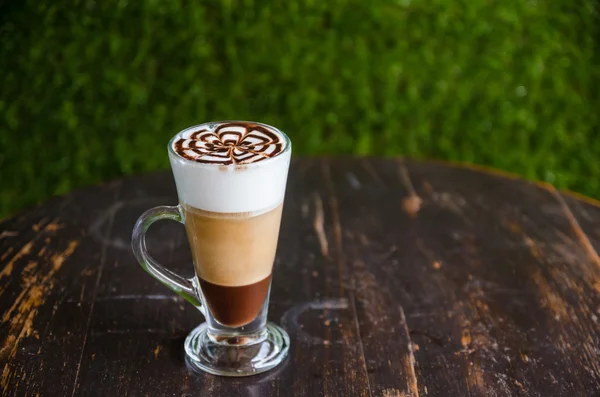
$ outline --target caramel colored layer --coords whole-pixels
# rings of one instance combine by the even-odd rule
[[[192,207],[184,206],[185,224],[194,260],[197,275],[205,281],[222,286],[236,287],[254,284],[268,277],[271,273],[275,256],[282,210],[282,203],[273,209],[255,216],[239,214],[220,214],[202,211]]]

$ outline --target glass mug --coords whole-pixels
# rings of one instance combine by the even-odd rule
[[[286,357],[289,346],[289,336],[280,326],[266,322],[272,271],[279,231],[285,189],[291,154],[291,142],[285,134],[274,127],[254,122],[228,121],[206,123],[185,129],[174,136],[169,143],[168,152],[179,198],[179,205],[156,207],[145,212],[138,220],[133,231],[132,246],[135,257],[147,272],[199,309],[207,321],[191,331],[185,342],[186,361],[195,369],[226,376],[243,376],[261,373],[275,367]],[[186,279],[165,268],[150,257],[145,245],[145,233],[152,223],[164,219],[174,220],[184,224],[192,253],[196,277]]]

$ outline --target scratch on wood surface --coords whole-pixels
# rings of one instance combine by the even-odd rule
[[[29,296],[23,301],[26,294],[30,294],[32,298],[39,296],[45,286],[43,283],[50,281],[50,279],[61,266],[65,258],[71,255],[79,243],[78,241],[71,241],[66,250],[62,253],[54,255],[51,259],[53,266],[46,276],[43,276],[39,274],[31,274],[32,270],[36,268],[37,263],[32,261],[25,267],[22,276],[22,283],[24,287],[20,294],[15,300],[13,304],[3,316],[3,321],[8,321],[10,318],[14,310],[29,309],[30,305],[29,304],[34,302]],[[25,307],[21,307],[24,303]]]
[[[95,300],[98,301],[123,300],[138,300],[142,299],[147,300],[164,300],[183,301],[183,298],[177,295],[150,294],[145,294],[147,295],[141,294],[139,295],[135,294],[130,295],[120,295],[99,297]]]
[[[305,202],[304,201],[301,205],[301,214],[302,218],[307,218],[307,217],[309,213],[309,205]]]
[[[416,362],[414,354],[414,346],[410,334],[408,327],[404,310],[402,306],[399,306],[400,317],[408,342],[408,347],[409,355],[403,361],[405,370],[408,374],[408,379],[407,386],[411,397],[418,397],[419,395],[418,386],[415,368]]]
[[[127,328],[123,329],[108,329],[101,331],[96,332],[91,330],[90,335],[96,337],[96,336],[111,335],[121,335],[144,334],[167,334],[172,331],[162,328],[144,328],[140,329]]]
[[[31,274],[27,272],[23,272],[23,290],[16,299],[11,308],[2,316],[2,321],[9,324],[9,331],[3,347],[0,350],[0,356],[7,360],[2,373],[1,385],[6,388],[11,377],[9,360],[15,356],[19,343],[24,337],[31,336],[34,332],[32,326],[39,308],[45,301],[47,295],[53,287],[53,278],[55,274],[61,267],[65,260],[74,252],[80,241],[71,241],[63,252],[53,255],[51,259],[52,266],[46,274],[37,273]],[[27,267],[31,270],[35,268],[30,262]]]
[[[461,340],[461,344],[463,347],[463,349],[467,349],[470,345],[472,341],[471,335],[469,330],[466,328],[464,328],[462,333]]]
[[[28,255],[31,251],[32,246],[34,241],[30,241],[23,246],[11,259],[5,266],[0,273],[0,279],[5,276],[9,276],[12,273],[15,262],[25,255]]]
[[[30,260],[26,266],[24,268],[22,274],[22,279],[23,281],[27,281],[29,277],[31,277],[34,271],[38,266],[38,262],[31,260]]]
[[[107,245],[120,250],[130,250],[130,242],[118,236],[115,238],[111,237],[110,229],[106,231],[107,224],[111,226],[115,216],[121,209],[127,205],[131,205],[135,202],[145,203],[144,199],[132,200],[127,202],[116,199],[114,203],[104,210],[91,224],[89,228],[89,232],[92,237],[101,243],[104,249]],[[102,233],[105,229],[106,233]]]
[[[315,192],[314,196],[315,212],[315,217],[313,221],[313,227],[317,236],[320,245],[321,253],[324,257],[328,257],[329,251],[329,247],[327,238],[324,229],[324,213],[322,200],[319,194]]]
[[[364,313],[370,323],[377,327],[387,320],[386,305],[385,299],[381,292],[380,284],[372,273],[368,271],[365,262],[360,259],[356,259],[353,263],[352,271],[355,276],[355,294],[360,298],[360,302],[364,308]],[[368,338],[371,335],[364,335]]]
[[[66,259],[72,254],[79,243],[78,241],[71,241],[68,246],[67,250],[60,254],[56,255],[55,254],[52,258],[53,270],[56,271],[61,267]]]
[[[60,224],[55,221],[54,221],[45,226],[44,230],[45,229],[47,231],[54,232],[62,228],[63,228],[64,224]]]
[[[532,279],[537,286],[541,297],[543,301],[542,305],[550,310],[556,320],[565,319],[568,315],[568,310],[566,304],[559,295],[555,293],[554,289],[551,287],[543,276],[540,269],[537,269],[532,275]]]
[[[2,233],[0,233],[0,239],[3,239],[9,237],[15,237],[19,235],[20,234],[16,231],[2,231]]]
[[[369,240],[365,234],[361,233],[359,233],[358,236],[359,241],[363,246],[367,246],[370,244]]]
[[[471,275],[463,290],[468,293],[468,299],[457,303],[453,309],[457,316],[457,322],[460,326],[460,337],[461,350],[455,353],[463,357],[467,373],[466,382],[470,391],[480,393],[484,395],[489,395],[491,391],[484,379],[484,370],[481,364],[482,358],[489,356],[491,351],[497,352],[499,347],[495,338],[491,335],[489,329],[493,327],[494,317],[485,299],[486,295],[481,282],[474,282]],[[475,245],[469,252],[469,259],[474,262],[480,261],[480,256]]]
[[[158,345],[157,345],[155,349],[153,351],[154,359],[157,359],[160,352],[162,348],[162,346]]]
[[[112,232],[114,220],[117,209],[112,210],[114,211],[110,211],[107,228],[107,238],[101,241],[102,246],[99,265],[95,284],[91,302],[90,309],[87,321],[84,335],[80,355],[76,369],[72,392],[72,396],[74,396],[77,390],[80,371],[83,359],[93,314],[98,291],[102,274],[105,266],[107,247],[110,243],[109,239]],[[122,182],[120,182],[116,191],[114,199],[116,203],[121,203],[118,200],[122,186]],[[116,208],[115,204],[110,208]]]
[[[385,184],[379,175],[374,168],[367,159],[361,159],[360,163],[361,165],[367,172],[380,186],[385,188]]]
[[[47,246],[44,246],[38,251],[37,256],[40,257],[44,257],[45,253],[46,253],[48,248]]]
[[[522,383],[515,379],[513,381],[515,385],[519,387],[523,392],[527,392],[527,390]]]
[[[79,298],[79,302],[83,302],[85,289],[85,284],[82,284],[82,288],[81,289]]]
[[[13,251],[13,247],[8,247],[8,248],[5,252],[4,251],[0,257],[0,261],[2,261]]]
[[[383,298],[377,293],[378,287],[374,276],[366,270],[365,264],[360,260],[356,260],[354,270],[358,273],[355,280],[356,288],[356,294],[353,294],[352,307],[353,314],[360,352],[363,359],[364,369],[365,373],[368,373],[363,338],[360,331],[360,327],[356,305],[356,297],[357,293],[361,297],[361,301],[365,307],[365,312],[371,323],[375,326],[384,319],[381,314],[385,312]],[[372,395],[369,377],[367,375],[367,383],[369,390],[369,395]]]
[[[405,315],[402,306],[398,310],[399,319],[391,320],[387,307],[397,307],[396,301],[392,298],[386,298],[387,292],[368,269],[366,263],[360,259],[355,259],[353,263],[352,272],[355,277],[355,295],[360,303],[363,315],[363,323],[371,325],[366,327],[368,333],[363,335],[368,341],[381,340],[381,332],[396,332],[400,325],[400,332],[405,331],[408,352],[404,352],[388,360],[388,366],[393,372],[393,377],[400,376],[399,382],[406,381],[406,391],[397,390],[398,395],[418,396],[418,390],[415,369],[416,363],[414,353],[417,345],[412,342]],[[404,336],[400,336],[398,340],[405,341]],[[385,341],[382,348],[386,350]],[[372,341],[370,351],[373,351]],[[388,389],[392,391],[397,389]]]
[[[550,285],[543,275],[541,269],[537,268],[531,275],[533,281],[538,288],[539,294],[542,300],[542,305],[552,312],[552,314],[556,320],[565,319],[569,314],[567,306],[562,298],[555,291]],[[523,236],[523,240],[534,258],[538,260],[543,260],[544,256],[543,251],[532,238],[525,234],[520,227],[513,227],[510,229]]]
[[[552,186],[548,184],[547,190],[549,190],[560,204],[564,213],[566,216],[572,228],[575,232],[580,242],[592,261],[593,261],[598,268],[600,268],[600,257],[594,248],[589,239],[585,233],[582,229],[577,220],[566,203],[563,198],[556,189]]]
[[[343,238],[339,206],[331,174],[329,163],[323,162],[322,167],[323,177],[325,181],[328,191],[334,240],[335,244],[339,286],[339,297],[342,298],[347,294],[353,311],[353,316],[356,327],[356,337],[360,344],[360,353],[359,363],[347,362],[344,366],[346,371],[349,371],[350,377],[355,378],[358,374],[363,376],[368,395],[372,397],[372,392],[366,364],[366,358],[360,333],[354,293],[350,290],[346,292],[344,286],[345,282],[344,280],[345,256],[343,248]],[[347,327],[341,330],[345,340],[349,340],[351,336],[350,331]],[[361,375],[357,369],[358,363],[362,368],[363,373]]]
[[[521,233],[522,231],[521,225],[518,223],[514,221],[506,221],[505,223],[511,232],[516,233]]]
[[[459,215],[463,214],[463,209],[466,205],[466,200],[462,197],[455,193],[441,192],[435,192],[431,194],[432,200],[438,205],[442,208],[447,209]]]
[[[42,228],[42,226],[46,223],[47,219],[48,218],[42,218],[40,221],[32,225],[32,230],[35,232],[39,232]]]
[[[470,391],[477,391],[482,392],[484,389],[485,382],[483,378],[483,372],[479,360],[474,360],[470,362],[470,366],[467,369],[467,383]]]
[[[401,391],[397,389],[384,389],[383,392],[382,397],[414,397],[409,394],[407,394],[403,391]]]
[[[533,281],[538,288],[541,297],[543,301],[542,304],[551,311],[556,320],[563,319],[568,315],[567,307],[562,299],[547,282],[539,268],[536,269],[531,276]],[[538,260],[543,260],[544,256],[543,252],[532,238],[525,234],[519,225],[515,223],[509,223],[511,230],[523,236],[523,240],[528,248],[531,255]]]
[[[586,357],[587,355],[587,360],[591,367],[589,370],[592,374],[596,380],[600,382],[600,360],[598,360],[599,352],[598,346],[593,339],[591,334],[587,336],[586,341],[582,344]]]
[[[600,366],[597,359],[597,350],[590,336],[587,341],[580,341],[577,347],[573,346],[565,327],[574,327],[579,328],[577,321],[571,321],[577,312],[577,308],[570,308],[568,302],[560,296],[560,292],[555,286],[555,282],[566,286],[578,296],[584,296],[585,292],[574,280],[562,273],[558,267],[550,267],[546,276],[540,267],[531,273],[531,279],[537,287],[537,294],[541,302],[541,306],[547,310],[555,321],[559,322],[558,327],[561,332],[555,345],[567,358],[577,354],[587,361],[591,373],[600,379]],[[524,241],[533,257],[539,260],[544,261],[544,252],[533,239],[526,235],[521,228],[517,227],[510,227],[511,230],[523,236]],[[553,248],[562,255],[562,259],[574,264],[577,263],[577,257],[572,255],[571,251],[560,244]],[[587,313],[592,311],[583,301],[578,308],[583,312]],[[526,353],[520,353],[521,361],[529,364],[530,360]],[[587,251],[586,255],[590,254],[593,259],[596,251]],[[575,232],[580,225],[571,223]],[[567,217],[569,209],[562,207]],[[581,242],[582,237],[588,239],[584,236],[579,236],[577,244]],[[551,191],[555,189],[550,186],[545,188]],[[581,333],[586,332],[580,328]],[[584,351],[578,351],[578,347]],[[559,196],[557,200],[563,199]]]
[[[347,172],[346,175],[346,177],[350,185],[353,189],[357,189],[357,190],[361,188],[361,184],[357,177],[351,172]]]
[[[425,181],[422,182],[422,190],[427,194],[428,194],[432,193],[433,189],[433,188],[430,182],[425,180]]]
[[[15,263],[25,255],[30,255],[33,244],[36,239],[42,235],[40,231],[41,227],[46,220],[45,218],[38,223],[39,227],[36,231],[38,233],[35,238],[30,241],[23,246],[4,267],[0,273],[0,279],[5,276],[9,276],[12,272]],[[56,223],[56,218],[53,222],[45,226],[42,232],[55,231],[52,227],[48,227]],[[6,253],[1,257],[3,261],[8,254],[8,253],[12,252],[12,249]],[[46,244],[48,244],[48,238],[46,238]]]
[[[524,235],[524,241],[525,243],[528,247],[533,257],[537,259],[541,259],[543,258],[543,254],[533,239],[526,235]]]
[[[361,188],[362,185],[361,184],[357,177],[351,172],[347,172],[346,174],[346,178],[348,181],[348,182],[352,188],[357,190]]]
[[[402,183],[408,191],[409,195],[402,200],[402,205],[405,212],[411,217],[415,217],[420,210],[421,209],[422,201],[421,197],[418,196],[415,190],[407,170],[404,165],[405,164],[400,163],[398,169],[399,177]]]
[[[364,347],[364,345],[360,331],[360,326],[356,306],[356,298],[353,297],[352,304],[353,315],[354,319],[356,332],[357,334],[357,338],[359,342],[359,346],[362,359],[362,364],[365,375],[368,391],[369,396],[372,396],[372,393],[370,384],[370,380],[368,376],[368,372],[366,362],[366,357]]]
[[[342,265],[343,261],[342,250],[342,231],[340,218],[339,213],[339,208],[337,198],[334,191],[332,182],[330,169],[327,163],[323,163],[323,174],[325,179],[327,183],[328,188],[330,197],[330,203],[332,223],[333,225],[334,239],[338,255],[338,267]],[[338,271],[341,280],[341,269],[339,267]]]
[[[92,269],[84,268],[80,273],[81,276],[84,277],[88,277],[94,274],[96,272]]]

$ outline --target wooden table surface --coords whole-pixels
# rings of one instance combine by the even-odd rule
[[[189,372],[184,363],[183,340],[190,330],[203,320],[199,312],[148,276],[134,260],[130,247],[131,230],[137,217],[149,207],[178,202],[170,172],[139,176],[83,190],[53,200],[0,223],[0,361],[2,396],[405,396],[600,396],[600,208],[595,201],[559,192],[549,185],[532,183],[494,173],[444,163],[350,158],[346,159],[303,159],[292,162],[273,281],[269,318],[288,329],[292,343],[286,364],[265,375],[234,379]],[[151,253],[175,270],[191,276],[192,266],[183,227],[173,222],[160,222],[147,235]]]

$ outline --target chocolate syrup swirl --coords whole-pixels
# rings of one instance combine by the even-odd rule
[[[276,156],[284,150],[284,140],[282,135],[264,126],[251,123],[233,122],[220,124],[214,128],[206,125],[197,130],[184,131],[173,144],[174,151],[183,158],[200,163],[225,165],[236,164],[246,164],[258,162]]]

